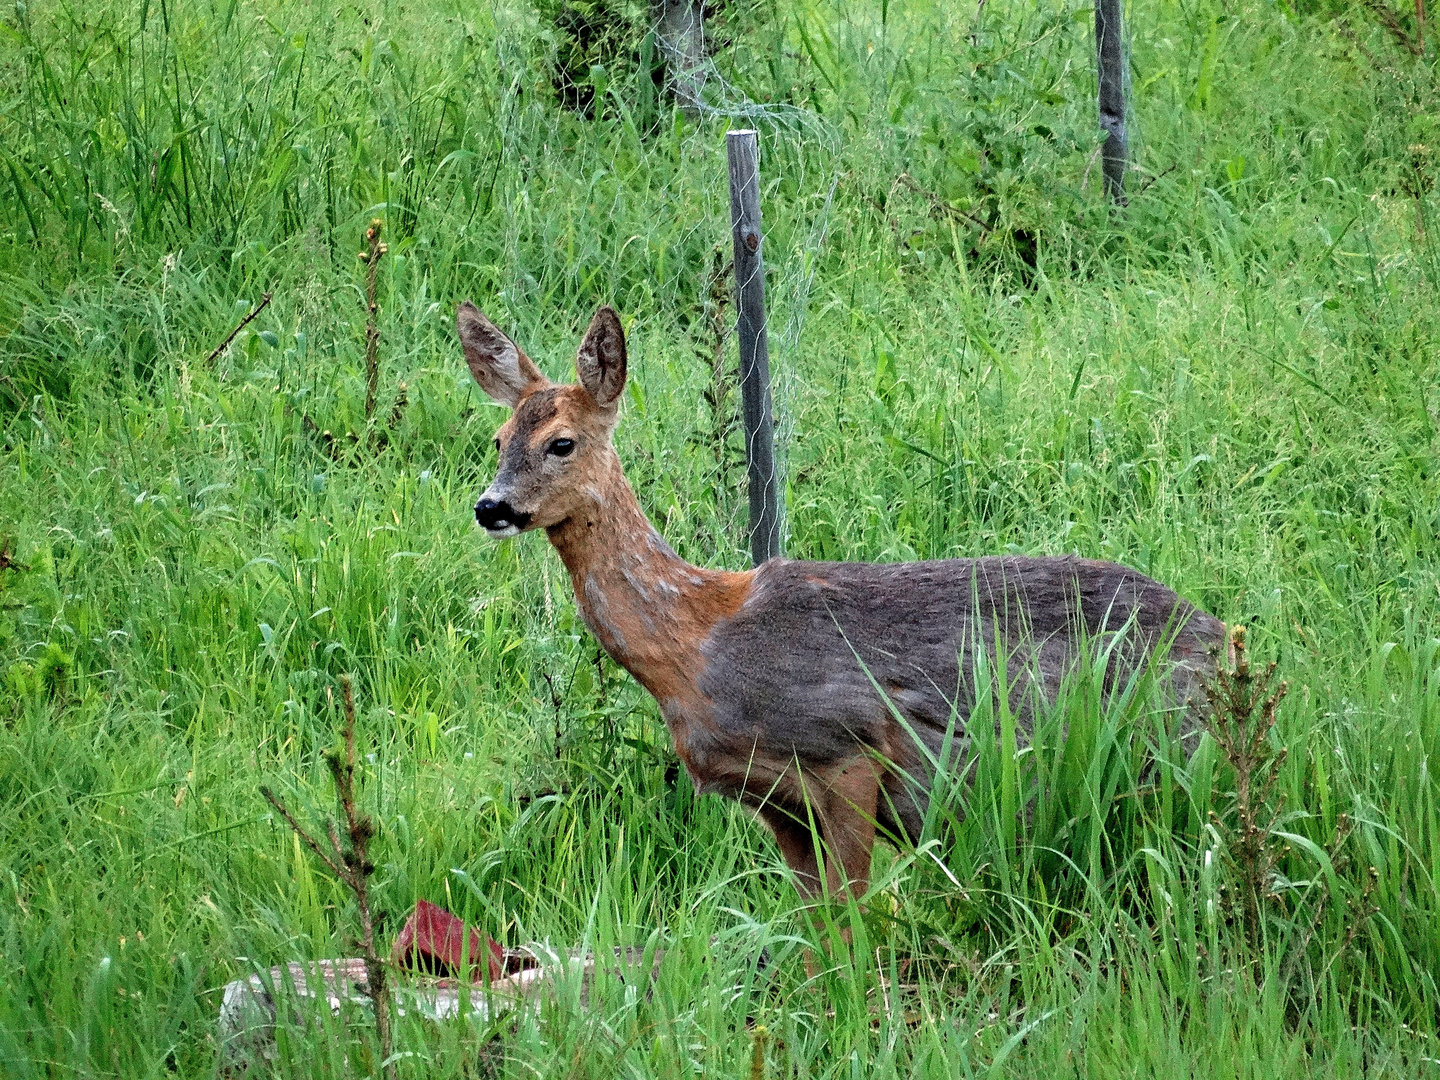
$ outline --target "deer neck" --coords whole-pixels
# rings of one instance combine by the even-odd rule
[[[699,694],[696,684],[704,664],[700,648],[718,622],[736,613],[748,592],[751,574],[710,570],[692,565],[677,555],[648,521],[613,454],[598,482],[584,493],[578,511],[546,532],[568,570],[581,616],[607,652],[656,697],[668,719],[685,712]]]

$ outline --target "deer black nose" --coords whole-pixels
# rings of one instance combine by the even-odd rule
[[[491,531],[499,531],[512,527],[523,531],[531,516],[527,513],[519,513],[506,501],[483,498],[475,505],[475,514],[477,522],[481,527]]]

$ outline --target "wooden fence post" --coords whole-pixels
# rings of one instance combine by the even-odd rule
[[[755,130],[737,130],[726,133],[738,316],[737,326],[744,429],[746,438],[751,554],[755,566],[780,554],[780,526],[782,507],[774,458],[772,402],[770,390],[758,160],[758,138]]]
[[[1107,193],[1113,202],[1125,206],[1125,172],[1128,156],[1125,107],[1125,56],[1122,35],[1123,28],[1121,0],[1096,0],[1095,15],[1098,79],[1098,105],[1100,126],[1106,134],[1102,146],[1104,182]]]
[[[657,42],[665,62],[671,89],[682,111],[693,118],[699,116],[704,103],[702,93],[706,80],[703,0],[652,0],[651,8]]]

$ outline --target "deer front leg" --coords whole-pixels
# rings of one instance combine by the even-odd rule
[[[827,885],[831,896],[837,899],[862,897],[868,889],[872,854],[875,837],[880,781],[876,764],[867,755],[831,777],[824,791],[823,836],[825,843]]]
[[[801,805],[791,806],[768,802],[761,805],[758,814],[774,835],[783,859],[797,877],[797,886],[804,899],[817,899],[826,894],[835,900],[862,896],[868,888],[871,857],[875,835],[880,783],[878,765],[867,756],[822,775],[806,774],[791,793]]]
[[[759,808],[759,816],[774,836],[783,860],[795,876],[797,888],[803,900],[810,901],[820,897],[822,890],[822,880],[815,839],[808,824],[784,808],[771,804],[765,804]]]
[[[797,890],[803,902],[808,905],[822,898],[824,885],[818,857],[819,843],[807,820],[803,820],[786,808],[773,804],[765,804],[758,809],[759,816],[774,835],[782,857],[795,877]],[[812,951],[807,948],[802,951],[802,959],[808,976],[814,979],[822,968]],[[814,919],[817,930],[822,927],[821,920]]]
[[[807,806],[794,810],[768,803],[760,808],[760,816],[775,836],[783,858],[795,875],[802,900],[813,901],[826,897],[840,902],[863,896],[868,889],[880,785],[878,765],[866,756],[824,777],[806,776],[800,792]],[[841,939],[848,945],[852,937],[849,925],[841,929]],[[806,956],[806,967],[813,977],[817,969],[813,957]]]

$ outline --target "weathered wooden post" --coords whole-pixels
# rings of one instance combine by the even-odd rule
[[[1123,30],[1121,0],[1096,0],[1095,17],[1098,78],[1098,106],[1100,125],[1106,135],[1102,146],[1104,182],[1107,194],[1118,205],[1125,205],[1124,176],[1128,157],[1125,108],[1125,59],[1122,35]]]
[[[780,554],[781,503],[774,457],[772,407],[768,358],[757,133],[753,129],[727,132],[727,143],[738,318],[737,324],[744,432],[746,440],[751,554],[756,565]]]
[[[666,65],[671,89],[683,111],[692,117],[698,116],[704,103],[702,93],[706,80],[703,0],[652,0],[651,8],[656,38]]]

